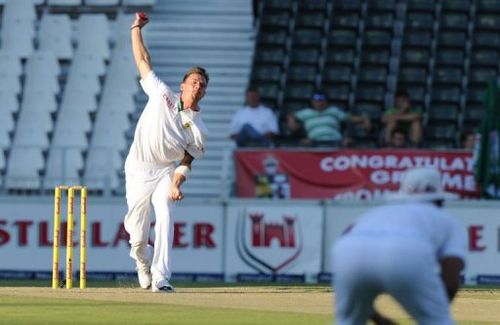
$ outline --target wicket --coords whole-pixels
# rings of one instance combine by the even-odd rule
[[[67,191],[68,202],[67,207],[66,251],[66,288],[70,290],[73,286],[73,253],[74,221],[74,197],[75,191],[80,191],[80,280],[80,289],[86,288],[86,254],[87,200],[87,188],[83,186],[57,186],[54,190],[54,225],[53,250],[52,289],[59,288],[59,250],[61,235],[60,237],[61,216],[60,218],[61,198],[62,191]]]

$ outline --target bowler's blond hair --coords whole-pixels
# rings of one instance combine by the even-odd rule
[[[209,76],[205,69],[199,66],[195,66],[186,72],[185,76],[184,74],[183,82],[185,82],[188,77],[192,74],[198,74],[202,76],[206,81],[207,85],[209,81]]]

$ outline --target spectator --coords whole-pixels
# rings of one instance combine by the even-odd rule
[[[475,133],[471,131],[466,131],[462,133],[460,140],[460,144],[462,149],[469,150],[473,151],[475,144]]]
[[[391,137],[389,143],[387,143],[387,147],[392,148],[396,148],[400,149],[403,148],[407,148],[408,146],[407,134],[405,130],[401,128],[395,128],[391,133]]]
[[[260,94],[258,88],[252,86],[247,89],[246,96],[246,106],[237,111],[232,120],[230,126],[231,138],[236,141],[237,145],[241,147],[250,145],[265,146],[270,146],[272,142],[272,138],[278,133],[278,124],[277,119],[272,110],[260,103]]]
[[[311,141],[307,138],[307,134],[302,124],[295,118],[290,114],[285,115],[285,122],[283,126],[282,131],[280,136],[276,138],[276,142],[281,146],[297,146],[310,145]]]
[[[354,123],[362,123],[363,128],[371,130],[371,121],[366,115],[351,115],[334,106],[328,106],[327,95],[322,91],[316,91],[313,95],[311,101],[312,108],[308,107],[289,115],[288,120],[288,128],[294,121],[299,122],[303,125],[306,131],[308,140],[315,144],[333,144],[338,145],[343,143],[343,136],[341,132],[341,122],[347,121]]]
[[[384,140],[387,145],[391,140],[392,131],[396,128],[401,128],[405,130],[409,137],[411,147],[412,146],[419,146],[421,142],[422,136],[421,109],[417,107],[412,106],[410,98],[406,90],[397,90],[395,98],[395,107],[386,110],[382,118],[382,123],[385,124]]]

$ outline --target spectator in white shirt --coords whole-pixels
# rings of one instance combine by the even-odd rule
[[[260,94],[257,87],[248,87],[246,94],[246,105],[237,111],[232,120],[230,126],[230,136],[236,143],[239,147],[250,146],[270,146],[272,142],[272,138],[278,134],[278,122],[276,117],[272,110],[260,103]]]

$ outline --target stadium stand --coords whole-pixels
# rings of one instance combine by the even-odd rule
[[[223,191],[222,173],[230,171],[232,143],[228,138],[228,124],[234,112],[243,102],[244,89],[251,83],[260,86],[263,101],[282,117],[288,112],[305,107],[314,89],[321,88],[328,93],[330,102],[350,112],[369,114],[375,127],[371,134],[354,127],[346,130],[356,147],[376,147],[381,129],[379,122],[383,110],[393,104],[393,98],[398,87],[407,89],[414,103],[423,109],[424,147],[453,149],[458,147],[459,136],[463,131],[476,129],[483,114],[482,93],[488,81],[499,81],[500,35],[500,6],[497,1],[485,0],[387,0],[261,0],[254,33],[252,26],[251,3],[246,0],[215,0],[208,2],[172,0],[1,0],[0,95],[0,189],[5,193],[38,193],[47,191],[58,183],[87,183],[93,193],[123,194],[123,162],[134,128],[146,98],[139,89],[136,72],[130,55],[128,29],[133,11],[148,10],[154,22],[144,31],[157,73],[176,90],[183,73],[193,65],[204,65],[212,77],[208,94],[204,101],[205,118],[211,131],[206,159],[196,162],[192,181],[186,184],[186,193],[191,196],[218,197]]]
[[[232,144],[228,137],[227,126],[235,108],[241,105],[248,78],[253,50],[251,4],[246,1],[219,0],[203,5],[189,1],[121,0],[42,0],[30,1],[2,0],[0,4],[2,14],[0,59],[0,98],[3,105],[0,116],[0,185],[3,193],[48,193],[57,184],[73,184],[84,183],[89,187],[90,193],[123,194],[123,163],[137,119],[145,103],[145,97],[139,89],[137,72],[131,55],[129,29],[134,11],[149,10],[153,22],[144,33],[158,73],[176,92],[184,71],[194,65],[206,66],[212,78],[206,101],[205,121],[211,131],[206,161],[197,162],[192,184],[186,185],[185,192],[191,196],[218,197],[221,192],[221,169],[226,166]],[[198,11],[191,10],[195,4]]]
[[[137,75],[130,60],[126,61],[131,66],[126,68],[119,52],[131,52],[117,41],[119,34],[123,43],[123,33],[118,33],[112,39],[110,26],[119,21],[116,17],[126,16],[129,25],[133,15],[126,13],[130,8],[119,1],[110,2],[54,1],[18,1],[6,0],[2,9],[2,46],[0,51],[2,82],[1,98],[3,103],[0,141],[2,150],[0,172],[4,192],[11,193],[25,192],[38,193],[50,190],[58,183],[75,184],[82,183],[87,159],[91,165],[93,157],[93,146],[89,146],[89,138],[96,129],[96,115],[99,103],[103,106],[111,106],[109,97],[117,96],[123,98],[120,88],[129,90],[129,103],[119,102],[121,114],[106,122],[111,126],[122,125],[120,150],[125,150],[125,132],[130,125],[127,115],[136,109],[133,97],[137,90]],[[123,164],[121,155],[113,170],[107,169],[108,175],[118,176]],[[114,147],[107,142],[102,141],[101,147],[109,145],[98,159],[103,160]],[[152,6],[152,1],[136,2],[132,3],[137,8]],[[116,49],[116,63],[110,64],[111,47]],[[95,10],[89,10],[92,5],[100,8]]]
[[[66,15],[46,14],[42,16],[39,27],[38,36],[38,49],[47,51],[51,50],[59,60],[70,60],[73,56],[73,51],[71,35],[71,19]]]
[[[206,156],[202,159],[194,162],[191,180],[182,187],[186,195],[210,198],[218,197],[224,193],[228,187],[224,182],[224,168],[232,168],[226,160],[235,144],[229,139],[229,123],[236,109],[243,104],[245,91],[248,83],[254,46],[251,9],[250,0],[214,0],[207,3],[193,0],[175,1],[159,1],[151,13],[152,21],[159,21],[146,29],[146,38],[157,74],[176,91],[185,72],[194,65],[200,65],[206,68],[211,78],[206,95],[201,104],[204,120],[209,130],[209,136],[206,148]],[[144,94],[139,94],[140,101],[145,101]],[[131,115],[137,118],[137,113]]]
[[[392,105],[395,92],[399,88],[407,89],[412,98],[412,102],[422,108],[425,132],[424,147],[452,149],[458,147],[458,136],[462,130],[470,130],[477,127],[482,113],[481,95],[487,81],[498,81],[500,6],[496,1],[483,0],[437,1],[428,0],[386,1],[370,0],[336,1],[313,0],[305,1],[267,1],[261,5],[261,19],[259,24],[255,56],[251,81],[261,85],[265,94],[265,100],[284,116],[285,113],[305,106],[311,89],[320,87],[326,90],[332,103],[350,112],[368,114],[375,125],[373,134],[364,134],[355,128],[346,130],[348,135],[356,140],[354,146],[371,147],[379,145],[375,140],[381,131],[379,122],[383,109]],[[304,5],[312,9],[303,10]],[[271,39],[275,44],[268,44]]]

